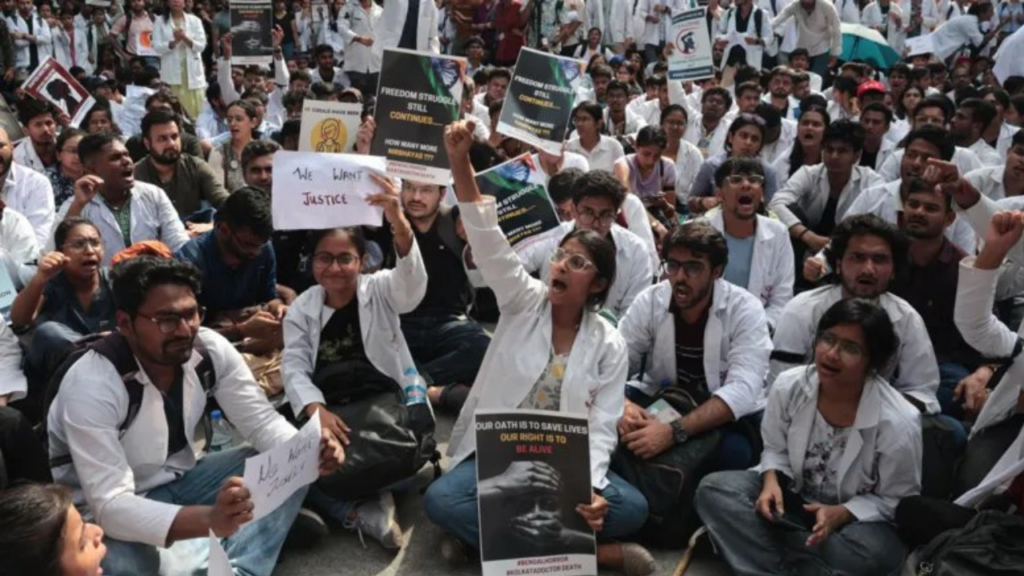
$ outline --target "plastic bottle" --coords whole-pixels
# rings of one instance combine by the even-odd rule
[[[426,392],[427,388],[425,380],[420,376],[415,368],[409,367],[404,371],[403,389],[407,406],[424,403],[427,401]]]
[[[211,414],[212,435],[210,443],[210,451],[215,452],[228,449],[233,445],[233,435],[231,426],[224,418],[221,410],[213,410]]]

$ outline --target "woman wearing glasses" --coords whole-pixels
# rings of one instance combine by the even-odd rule
[[[495,294],[502,315],[476,381],[453,431],[449,451],[452,460],[450,471],[432,484],[426,493],[425,506],[429,518],[453,536],[442,542],[442,554],[453,566],[467,562],[470,548],[479,546],[474,414],[480,409],[532,409],[587,414],[590,434],[590,477],[594,490],[591,502],[579,504],[577,511],[598,535],[597,562],[622,569],[631,576],[641,576],[654,572],[654,559],[639,545],[608,542],[637,532],[646,520],[647,508],[643,495],[607,468],[617,442],[616,423],[623,410],[628,359],[625,344],[619,332],[597,314],[616,275],[615,245],[591,230],[575,230],[566,235],[550,258],[547,284],[530,277],[500,229],[493,199],[479,195],[469,157],[473,129],[462,121],[448,127],[445,138],[463,222],[479,270]],[[518,537],[514,528],[508,537]]]
[[[46,171],[54,192],[54,202],[57,209],[74,196],[74,183],[84,174],[84,169],[78,154],[78,145],[86,131],[76,128],[68,128],[63,130],[57,138],[56,143],[57,159],[58,163],[53,170]]]
[[[737,575],[828,573],[869,576],[898,574],[903,565],[905,550],[892,524],[897,502],[920,491],[922,447],[919,412],[880,376],[900,346],[888,314],[873,301],[847,298],[831,306],[818,323],[813,365],[791,369],[780,376],[772,386],[762,426],[764,445],[760,466],[756,470],[723,472],[705,477],[697,492],[696,505],[717,548]]]
[[[397,188],[390,180],[373,175],[374,180],[386,191],[369,197],[370,204],[384,207],[385,216],[394,233],[394,244],[398,259],[395,268],[368,274],[360,273],[367,255],[367,243],[360,228],[341,228],[318,231],[313,238],[312,271],[316,284],[301,294],[289,308],[284,321],[284,346],[281,372],[288,399],[296,417],[311,417],[319,408],[322,427],[330,430],[347,445],[352,430],[330,409],[351,393],[350,383],[337,374],[357,374],[362,384],[370,380],[387,379],[400,383],[406,369],[416,367],[401,330],[399,315],[410,312],[418,306],[426,290],[427,274],[410,225],[400,205]],[[388,549],[401,548],[403,536],[394,516],[395,508],[392,493],[384,491],[378,499],[365,502],[340,502],[319,491],[314,497],[319,507],[339,522],[372,536]]]
[[[663,109],[661,113],[661,126],[667,136],[667,143],[665,148],[662,152],[662,156],[674,162],[676,174],[675,188],[676,202],[677,207],[684,206],[689,195],[694,179],[704,161],[703,156],[698,148],[684,138],[689,121],[689,114],[684,106],[677,104],[671,104]]]

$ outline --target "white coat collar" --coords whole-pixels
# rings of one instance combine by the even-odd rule
[[[767,242],[775,237],[775,233],[770,226],[764,225],[763,221],[768,219],[760,214],[756,215],[755,236],[756,243]],[[723,233],[725,232],[723,211],[720,209],[713,214],[709,219],[712,226]]]

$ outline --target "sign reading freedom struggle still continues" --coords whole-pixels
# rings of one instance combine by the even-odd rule
[[[478,174],[476,180],[481,193],[495,197],[499,225],[512,246],[518,249],[541,238],[548,232],[559,228],[560,222],[547,190],[530,154],[525,154]]]
[[[504,103],[497,127],[499,133],[522,141],[552,154],[560,154],[575,102],[577,90],[584,76],[585,62],[557,56],[523,47],[520,53]]]
[[[392,176],[428,184],[447,185],[450,175],[450,167],[443,140],[445,127],[458,119],[463,87],[462,79],[466,69],[466,59],[396,49],[385,49],[383,56],[375,111],[376,133],[371,146],[371,155],[387,157],[387,173]]]
[[[557,574],[561,576],[587,576],[597,574],[596,539],[588,524],[576,510],[577,504],[590,504],[592,495],[587,417],[550,411],[520,410],[502,412],[481,410],[476,413],[477,469],[481,558],[484,576],[515,576],[533,574]]]
[[[673,43],[673,50],[668,60],[668,76],[670,80],[690,81],[715,77],[715,73],[711,46],[706,17],[706,8],[702,7],[682,12],[672,17],[670,36]]]
[[[230,22],[232,38],[232,47],[231,64],[237,65],[268,64],[272,62],[273,54],[273,45],[271,32],[273,25],[273,10],[271,0],[230,0]]]
[[[338,227],[362,225],[381,226],[384,209],[372,206],[366,201],[367,196],[381,192],[381,187],[370,178],[371,173],[384,174],[384,162],[382,158],[363,155],[326,153],[279,151],[273,156],[273,171],[275,176],[271,197],[274,229],[284,230],[324,229]]]

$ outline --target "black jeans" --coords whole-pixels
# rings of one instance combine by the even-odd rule
[[[979,485],[993,467],[1015,440],[1024,424],[1024,415],[1016,415],[1005,421],[985,429],[969,440],[962,458],[958,463],[953,485],[953,498],[957,497]]]
[[[421,372],[429,376],[434,385],[445,386],[456,383],[472,385],[476,377],[491,339],[479,324],[471,320],[465,320],[453,315],[402,316],[401,324],[409,349]]]
[[[922,496],[915,496],[902,500],[896,510],[895,517],[898,533],[910,550],[927,544],[936,537],[947,530],[961,528],[967,524],[978,512],[974,509],[962,507],[944,500]]]
[[[7,486],[17,481],[28,481],[42,483],[52,483],[52,478],[47,454],[28,420],[18,411],[9,407],[0,407],[0,454],[4,478],[0,478],[0,488],[5,481]]]

